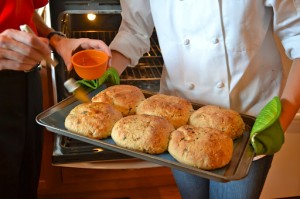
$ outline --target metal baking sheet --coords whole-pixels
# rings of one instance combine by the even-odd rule
[[[157,155],[148,154],[131,150],[117,146],[111,137],[99,140],[87,137],[73,133],[67,130],[64,125],[65,118],[74,107],[81,103],[72,96],[62,101],[50,108],[39,114],[36,119],[37,123],[45,127],[50,131],[57,134],[65,136],[100,147],[127,155],[145,160],[164,166],[190,173],[205,178],[217,181],[224,182],[242,179],[247,175],[254,156],[254,152],[249,140],[250,131],[256,118],[250,116],[241,114],[246,126],[243,136],[234,141],[234,148],[232,160],[228,165],[222,168],[213,170],[204,170],[180,163],[177,161],[167,152]],[[105,88],[101,87],[88,94],[92,97]],[[146,98],[155,94],[147,91],[143,91]],[[195,109],[201,107],[201,105],[193,104]]]

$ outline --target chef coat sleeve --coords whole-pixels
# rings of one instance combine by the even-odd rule
[[[149,2],[148,0],[121,0],[120,2],[121,6],[122,12],[121,11],[122,21],[119,30],[113,41],[111,42],[110,46],[111,50],[115,50],[118,51],[131,60],[131,65],[134,66],[138,63],[138,60],[142,57],[144,53],[148,52],[150,48],[150,38],[153,31],[154,26]]]
[[[274,24],[274,30],[280,39],[285,50],[286,55],[291,59],[299,58],[300,56],[300,19],[300,0],[266,0],[266,5],[273,8],[274,16],[273,26]]]

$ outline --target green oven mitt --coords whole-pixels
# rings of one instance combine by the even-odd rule
[[[259,155],[270,155],[274,154],[279,151],[284,142],[284,133],[282,129],[279,121],[279,117],[281,113],[281,103],[279,97],[276,96],[261,110],[256,119],[251,131],[250,136],[250,140],[256,154]]]
[[[109,83],[113,85],[117,85],[120,84],[120,78],[117,71],[113,68],[111,67],[106,70],[106,71],[100,78],[93,80],[84,80],[86,79],[79,80],[76,82],[86,87],[93,89],[93,90],[96,89],[105,83]]]

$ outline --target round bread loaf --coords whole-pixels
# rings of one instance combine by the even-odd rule
[[[157,94],[148,98],[141,102],[137,108],[136,113],[137,114],[143,114],[160,116],[165,118],[176,128],[177,128],[183,125],[187,124],[189,118],[191,114],[194,110],[192,104],[188,101],[185,99],[180,97],[172,96],[161,94]]]
[[[219,168],[223,167],[229,163],[232,157],[233,149],[233,140],[228,136],[215,129],[209,128],[200,128],[189,125],[185,125],[172,132],[168,148],[169,153],[179,162],[185,164],[202,169],[206,170],[210,170]]]
[[[215,128],[230,136],[233,139],[240,137],[243,133],[245,129],[245,124],[242,118],[239,113],[233,110],[219,107],[220,106],[211,105],[207,105],[202,107],[201,107],[192,113],[189,120],[189,124],[190,124],[197,127],[208,127]]]
[[[67,116],[65,120],[65,128],[72,132],[85,136],[92,138],[99,139],[105,138],[110,136],[113,126],[117,121],[123,117],[122,114],[111,105],[106,103],[99,102],[91,103],[86,103],[80,104],[71,110]]]
[[[173,125],[169,121],[164,118],[156,116],[146,115],[129,115],[131,116],[124,117],[117,122],[113,128],[111,136],[117,145],[126,148],[145,153],[152,154],[158,154],[162,153],[166,151],[168,147],[169,139],[171,133],[174,129]]]
[[[123,116],[132,115],[136,113],[136,108],[140,102],[144,100],[145,98],[144,94],[143,93],[138,87],[130,85],[114,85],[103,90],[97,94],[92,98],[92,102],[103,102],[108,103],[112,105],[118,110],[122,113]]]

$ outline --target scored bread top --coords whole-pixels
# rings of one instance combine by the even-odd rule
[[[103,90],[97,94],[92,98],[92,102],[103,102],[108,103],[112,105],[118,110],[122,113],[123,116],[132,115],[136,113],[136,108],[140,102],[144,100],[145,98],[144,94],[143,93],[138,87],[130,85],[115,85],[107,88]]]
[[[187,124],[189,118],[191,114],[194,110],[192,105],[190,102],[183,98],[175,96],[170,96],[162,94],[156,94],[146,99],[139,104],[136,111],[137,114],[143,114],[160,116],[165,118],[176,128],[177,128],[183,125]]]
[[[172,132],[168,148],[169,153],[178,161],[185,164],[202,169],[209,170],[220,168],[228,164],[232,158],[233,146],[233,140],[228,136],[222,133],[216,129],[205,127],[207,128],[201,128],[189,125],[184,125]]]
[[[207,105],[202,107],[201,107],[192,113],[189,120],[189,124],[190,124],[197,127],[208,127],[215,128],[230,136],[233,139],[240,137],[243,133],[245,129],[245,124],[240,114],[234,110],[228,109],[213,105]]]

